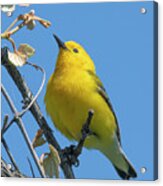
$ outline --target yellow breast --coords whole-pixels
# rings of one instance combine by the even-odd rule
[[[66,72],[61,75],[61,74],[54,73],[50,79],[48,83],[47,90],[45,98],[46,109],[52,120],[54,124],[67,138],[72,139],[79,140],[81,136],[81,129],[87,118],[89,108],[94,110],[94,115],[93,119],[91,123],[91,130],[97,134],[98,138],[104,138],[108,139],[108,136],[111,136],[116,127],[114,118],[112,113],[103,99],[96,91],[95,84],[89,75],[89,74],[83,71],[77,71],[72,69],[71,72]],[[92,136],[86,141],[86,146],[91,147],[92,139],[94,144],[98,145],[99,140]],[[95,144],[95,140],[97,141]]]

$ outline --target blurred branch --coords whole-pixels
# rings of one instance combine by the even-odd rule
[[[41,67],[37,65],[33,64],[29,62],[26,62],[26,64],[30,65],[36,69],[36,70],[40,70],[43,74],[43,76],[41,84],[38,91],[34,97],[28,105],[28,100],[26,104],[25,102],[25,106],[26,106],[24,110],[23,110],[17,115],[20,117],[21,117],[26,113],[24,112],[28,111],[33,104],[37,99],[43,88],[45,82],[46,76],[45,70]]]
[[[28,177],[24,175],[16,170],[11,168],[11,170],[9,167],[7,163],[2,159],[1,160],[1,176],[4,177],[19,177],[23,178]]]
[[[4,138],[3,139],[3,136],[1,140],[4,147],[6,151],[6,152],[8,155],[11,161],[11,162],[13,165],[16,171],[20,173],[19,169],[12,155],[6,142]]]
[[[4,134],[10,127],[15,121],[15,117],[8,123],[5,124],[7,125],[3,125],[3,128],[1,130],[1,136],[5,135]]]
[[[14,51],[16,52],[17,48],[16,50],[16,46],[14,40],[10,37],[5,38],[11,43]]]
[[[5,124],[7,125],[3,125],[3,128],[1,130],[1,136],[5,135],[4,134],[10,127],[15,121],[15,117],[8,123]]]
[[[35,175],[34,170],[32,166],[32,164],[29,158],[27,157],[28,162],[32,175],[33,178],[35,178]]]
[[[2,93],[4,96],[7,102],[8,103],[11,110],[15,116],[15,120],[18,126],[22,133],[26,143],[32,155],[38,169],[40,174],[43,177],[47,177],[44,174],[44,170],[43,172],[41,165],[40,167],[39,159],[33,147],[29,137],[27,133],[22,120],[17,114],[18,113],[16,108],[10,97],[2,84],[1,85],[1,89]]]
[[[4,33],[6,33],[10,31],[13,26],[17,23],[19,19],[18,18],[20,17],[17,17],[9,26],[5,31]]]
[[[50,22],[39,17],[35,15],[35,14],[34,10],[32,10],[28,13],[19,15],[10,25],[6,30],[5,32],[1,34],[2,39],[3,38],[7,38],[14,34],[18,31],[25,26],[27,26],[30,22],[34,21],[38,21],[40,24],[46,28],[48,28],[51,24]],[[14,28],[13,28],[18,21],[22,21],[19,25]]]
[[[32,114],[36,120],[39,126],[44,132],[44,134],[48,143],[54,146],[55,148],[58,152],[60,156],[61,162],[61,167],[63,171],[66,178],[74,178],[74,174],[72,170],[72,168],[69,164],[67,160],[67,157],[63,154],[61,149],[59,145],[47,123],[47,122],[42,114],[38,105],[36,101],[35,101],[30,108],[30,110]],[[8,61],[7,50],[8,49],[4,48],[1,51],[1,60],[2,64],[6,69],[13,80],[15,84],[19,90],[24,100],[28,100],[31,102],[33,98],[33,94],[32,93],[28,87],[26,83],[22,77],[20,73],[15,66],[14,66]]]
[[[5,115],[2,127],[1,132],[1,136],[3,132],[4,131],[8,124],[8,122],[9,116],[7,115]]]
[[[43,76],[41,84],[38,91],[34,97],[31,101],[30,103],[29,100],[24,100],[23,104],[24,103],[23,109],[24,108],[22,111],[17,113],[17,116],[22,117],[30,108],[37,99],[43,88],[45,81],[46,77],[46,73],[45,73],[44,69],[37,65],[27,62],[25,63],[29,65],[30,65],[36,69],[36,70],[40,70],[43,74]],[[3,135],[12,124],[15,120],[15,118],[14,118],[8,123],[8,117],[6,116],[7,118],[4,118],[4,124],[1,131],[2,137]]]

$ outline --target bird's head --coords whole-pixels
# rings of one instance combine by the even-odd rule
[[[63,42],[58,36],[54,35],[54,37],[57,43],[59,48],[59,52],[57,62],[56,67],[67,68],[78,68],[82,70],[90,70],[94,72],[95,71],[95,67],[93,62],[89,55],[87,53],[81,45],[73,41],[71,41]]]

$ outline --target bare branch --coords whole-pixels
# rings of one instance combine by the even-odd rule
[[[11,28],[15,27],[14,26],[18,21],[18,19],[19,21],[18,16],[9,26],[5,31],[5,32],[9,32],[11,29]]]
[[[5,32],[0,35],[2,36],[0,37],[5,38],[9,37],[14,34],[22,28],[27,25],[28,25],[29,22],[33,21],[37,21],[45,27],[48,28],[51,24],[50,22],[39,17],[34,14],[34,11],[31,10],[30,12],[22,15],[19,15],[10,25],[6,30]],[[19,25],[14,28],[13,28],[18,21],[22,21]]]
[[[2,128],[1,131],[1,136],[8,123],[9,116],[7,115],[5,115]]]
[[[28,177],[24,175],[16,170],[10,169],[9,170],[8,165],[2,158],[1,161],[1,176],[4,177],[18,177],[23,178]]]
[[[17,117],[22,117],[30,108],[37,99],[43,88],[45,82],[46,76],[45,70],[41,67],[35,64],[29,63],[31,62],[27,62],[25,63],[33,67],[37,70],[40,70],[43,74],[43,76],[41,84],[38,91],[34,97],[31,101],[32,102],[28,103],[30,101],[28,100],[23,101],[26,103],[24,103],[25,105],[25,109],[24,109],[20,112],[17,113]],[[1,132],[2,136],[12,124],[15,120],[15,118],[13,118],[9,123],[5,123],[5,124],[2,129]]]
[[[43,177],[47,177],[44,174],[44,172],[41,166],[40,167],[39,159],[33,147],[29,137],[24,126],[23,122],[20,117],[17,116],[17,112],[18,113],[16,108],[10,97],[2,84],[1,83],[1,87],[2,93],[4,96],[6,100],[9,105],[11,110],[15,116],[16,122],[18,126],[22,133],[28,147],[32,155],[38,169],[40,174]]]
[[[16,171],[20,172],[18,167],[12,155],[6,142],[4,138],[3,139],[3,136],[1,140],[4,147],[6,151],[6,152],[8,155],[11,161],[11,162],[13,165]]]
[[[12,44],[14,52],[16,52],[17,51],[15,42],[14,41],[11,37],[8,37],[7,40],[10,41],[11,45]]]
[[[12,44],[14,52],[18,51],[17,50],[16,47],[14,40],[10,37],[17,32],[25,26],[27,26],[29,29],[28,25],[29,26],[31,22],[37,21],[43,26],[46,28],[48,28],[51,24],[50,22],[39,17],[35,15],[34,11],[32,9],[30,12],[22,15],[19,15],[10,25],[6,30],[5,32],[1,34],[1,39],[6,39]],[[18,21],[22,21],[19,25],[15,26],[15,25]]]
[[[34,170],[32,166],[32,164],[29,158],[27,157],[28,162],[32,175],[33,178],[35,178],[35,175]]]
[[[45,70],[41,67],[35,64],[29,63],[31,62],[26,62],[26,64],[33,66],[35,69],[40,70],[43,74],[42,83],[41,81],[41,86],[40,86],[38,91],[34,97],[24,110],[23,110],[19,113],[18,114],[19,117],[22,117],[25,113],[25,112],[29,110],[35,101],[36,101],[42,90],[45,82],[46,76]]]
[[[9,123],[5,123],[7,124],[2,128],[1,132],[1,136],[3,136],[5,133],[15,121],[15,116]]]

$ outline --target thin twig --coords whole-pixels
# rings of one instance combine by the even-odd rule
[[[10,170],[7,163],[2,159],[1,160],[1,176],[4,177],[14,177],[14,175],[12,171],[13,170]]]
[[[15,121],[15,116],[10,122],[6,124],[6,125],[1,131],[1,132],[2,137],[5,133]]]
[[[52,132],[52,131],[49,127],[47,122],[42,114],[38,105],[36,101],[35,101],[31,107],[30,110],[32,114],[36,120],[39,126],[44,132],[44,134],[48,143],[54,146],[55,148],[58,152],[60,156],[61,162],[61,167],[63,171],[66,178],[75,178],[72,168],[67,162],[67,158],[63,156],[63,152],[62,152],[61,148],[58,143]],[[1,58],[2,64],[6,69],[16,85],[19,90],[21,94],[24,99],[29,99],[31,102],[32,93],[26,83],[22,77],[20,73],[15,66],[11,65],[8,60],[7,53],[7,49],[6,47],[2,49],[1,54]]]
[[[10,31],[5,33],[9,33],[9,35],[13,35],[14,34],[24,27],[26,25],[25,22],[24,20],[22,23],[21,23]]]
[[[13,29],[14,25],[18,22],[18,19],[19,21],[18,16],[9,26],[5,31],[6,32],[10,31],[12,27]]]
[[[34,170],[32,166],[32,164],[29,158],[27,157],[28,162],[32,175],[33,178],[35,178],[35,175]]]
[[[1,141],[6,151],[6,152],[8,155],[11,161],[11,162],[13,165],[16,171],[17,170],[19,172],[20,172],[18,167],[12,155],[6,142],[4,138],[2,137]]]
[[[33,67],[37,70],[40,70],[43,74],[43,76],[41,84],[39,88],[39,89],[34,97],[28,105],[29,106],[24,107],[26,108],[24,109],[20,112],[17,113],[17,117],[21,117],[30,109],[33,104],[37,99],[41,92],[43,88],[45,83],[46,75],[45,70],[41,67],[35,64],[28,62],[25,63]],[[12,124],[15,120],[15,116],[10,122],[11,123],[6,124],[2,131],[2,134],[4,134]]]
[[[38,91],[32,100],[24,110],[23,110],[19,113],[18,114],[19,117],[22,117],[25,113],[26,112],[30,109],[33,104],[37,99],[41,92],[44,86],[45,81],[46,77],[46,75],[45,70],[41,67],[35,64],[29,63],[31,62],[26,62],[26,64],[27,64],[34,67],[35,69],[40,70],[43,74],[43,76],[41,84]]]
[[[28,147],[32,155],[38,169],[40,174],[42,177],[46,177],[42,168],[39,162],[39,159],[33,147],[28,135],[24,126],[23,122],[20,117],[17,117],[17,112],[18,114],[16,107],[15,108],[14,104],[11,99],[4,87],[2,83],[1,86],[2,93],[4,96],[6,100],[9,105],[11,110],[15,116],[16,117],[16,121],[18,125],[18,126],[22,133]]]
[[[7,40],[10,41],[11,45],[12,44],[14,52],[16,52],[17,51],[16,46],[14,40],[10,37],[8,37]]]
[[[1,158],[1,177],[17,177],[24,178],[28,176],[25,176],[25,175],[21,173],[16,170],[10,169],[8,168],[8,164],[5,162],[3,158]]]
[[[37,21],[46,28],[48,28],[51,24],[50,22],[39,17],[35,15],[34,11],[32,9],[30,12],[22,15],[19,15],[9,26],[6,30],[5,32],[1,33],[1,39],[6,39],[12,44],[14,52],[16,52],[17,51],[16,46],[14,41],[11,37],[11,35],[15,34],[17,32],[25,26],[27,26],[28,27],[31,22]],[[15,26],[15,25],[18,21],[22,21],[19,25]]]
[[[1,38],[4,39],[6,39],[20,30],[20,29],[29,24],[29,22],[33,21],[37,21],[45,27],[48,28],[51,24],[50,22],[39,17],[33,14],[35,13],[31,10],[30,12],[23,15],[19,15],[11,24],[6,30],[5,32],[1,34]],[[14,28],[13,27],[18,21],[22,21],[19,25]],[[10,29],[13,28],[12,30]]]
[[[1,131],[1,136],[3,132],[4,131],[8,123],[9,116],[7,115],[5,115],[2,128]]]

